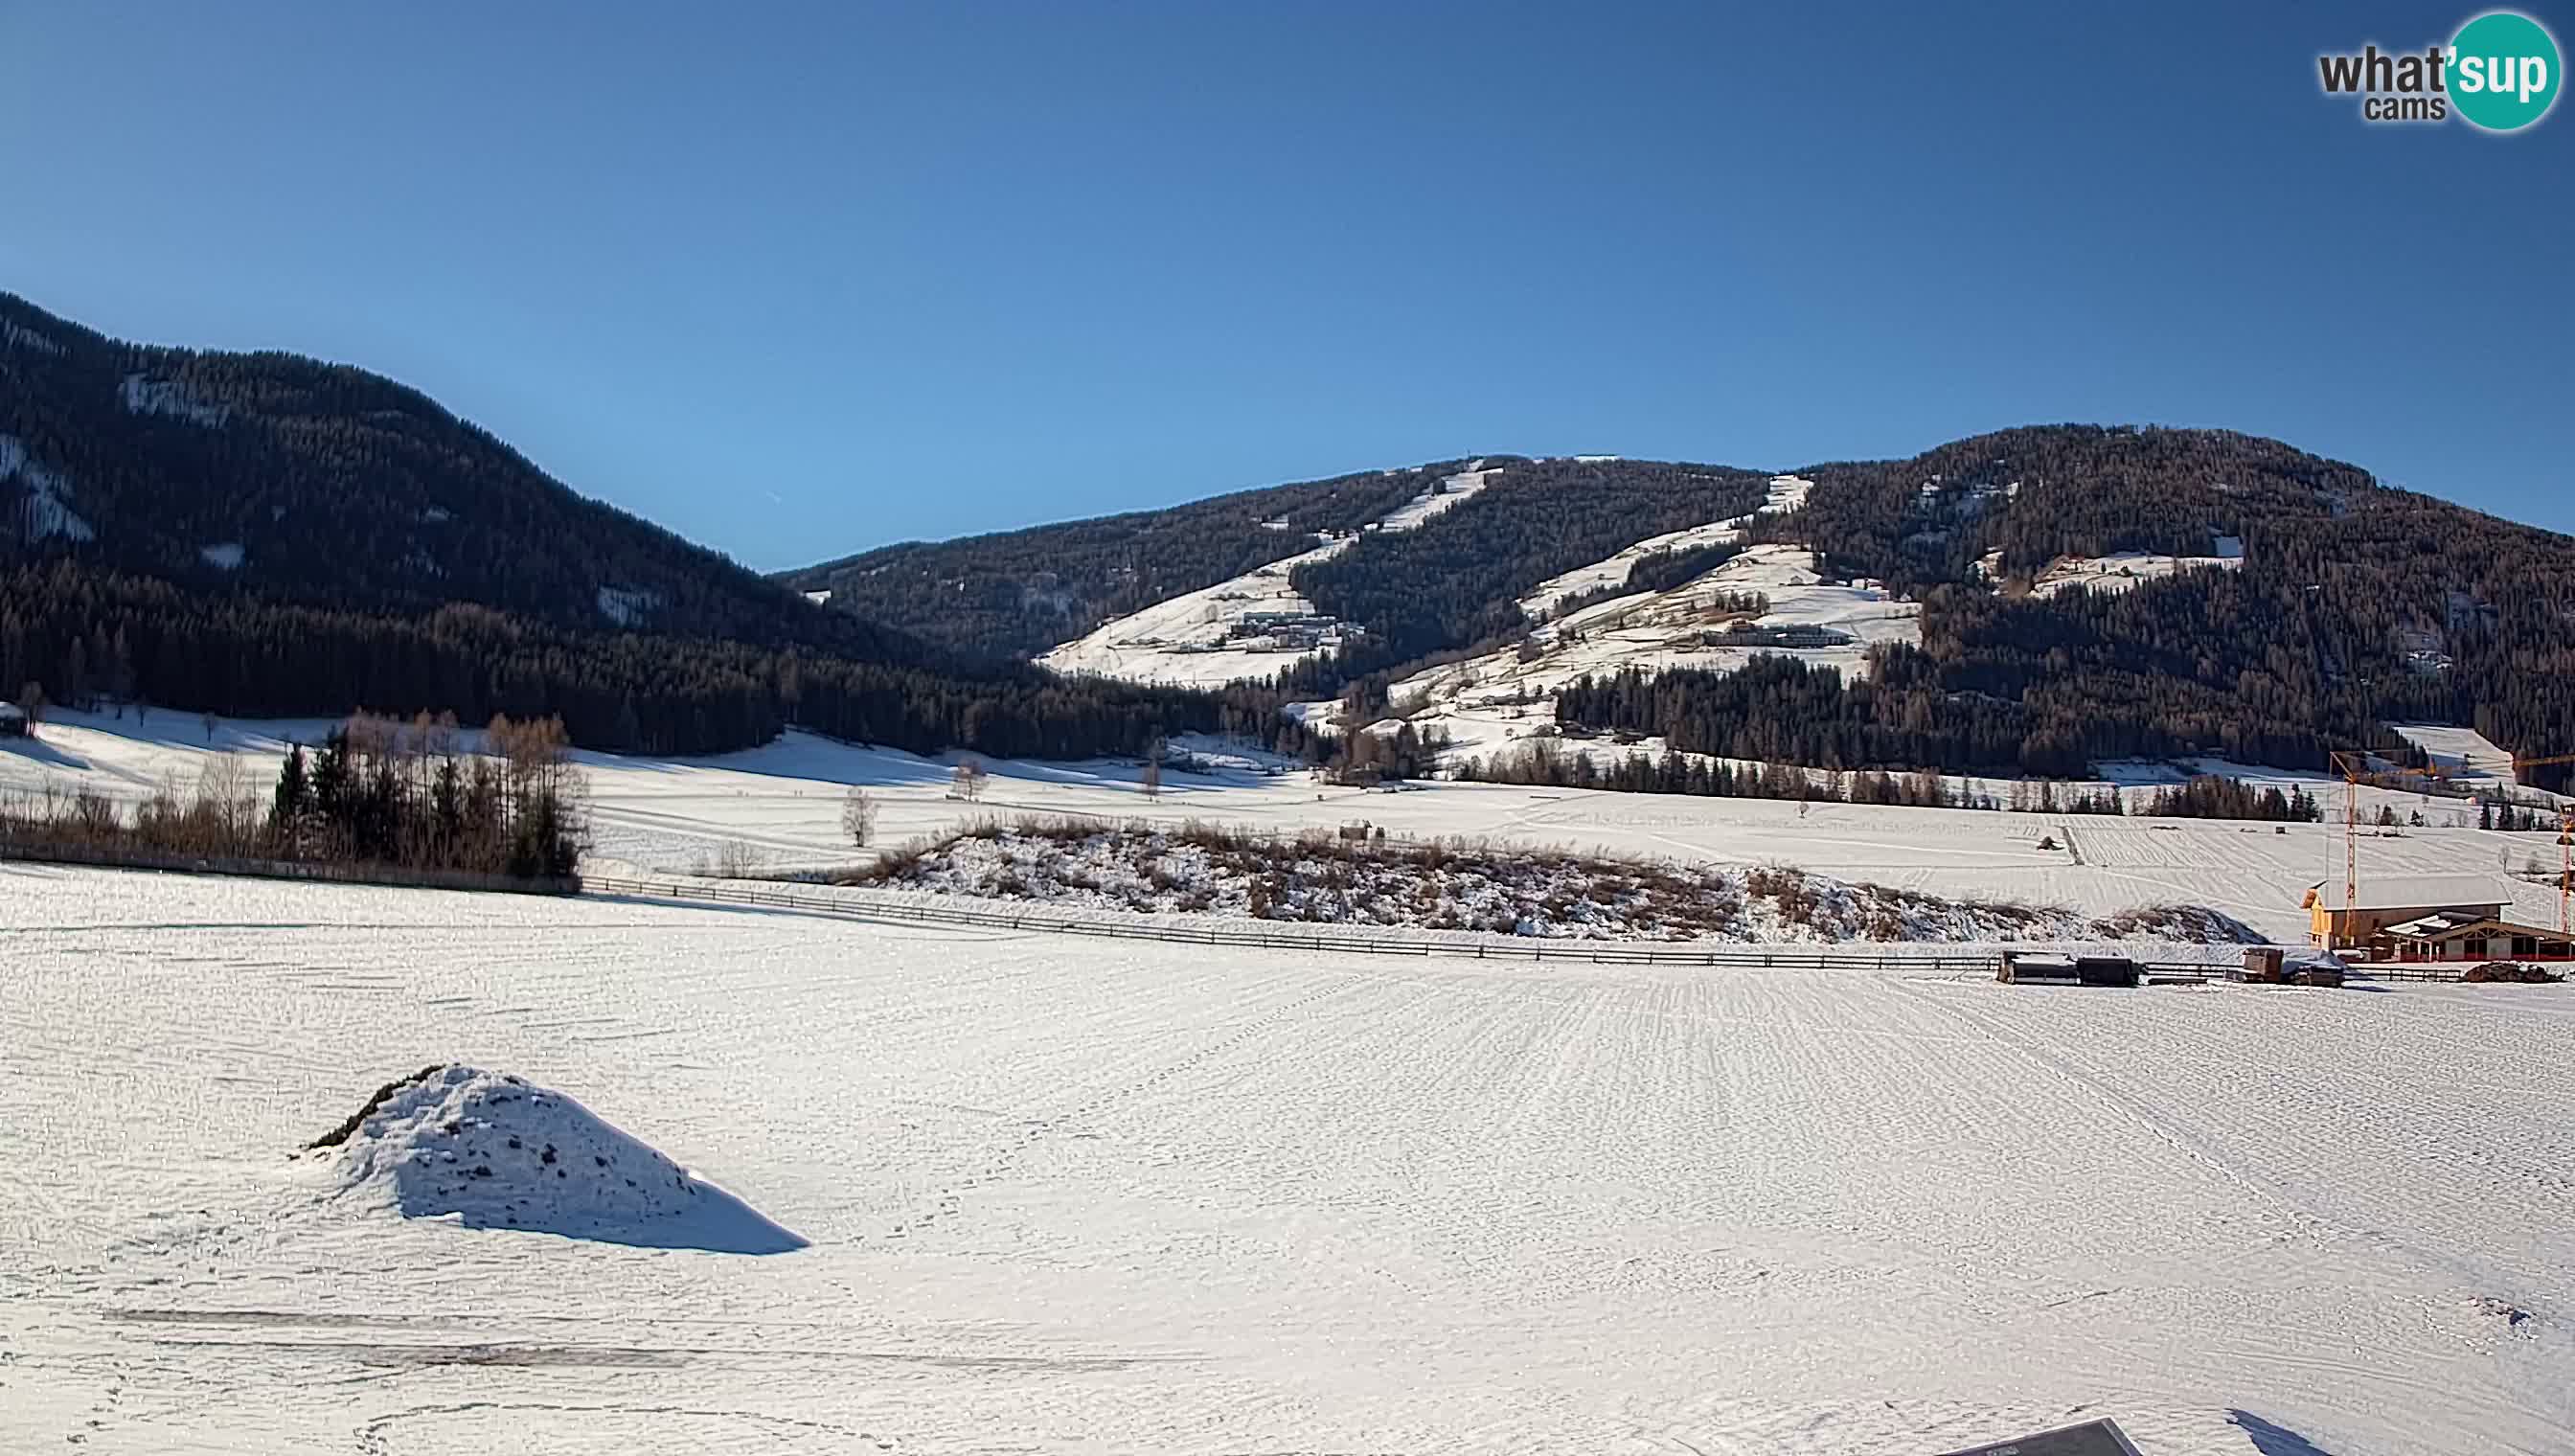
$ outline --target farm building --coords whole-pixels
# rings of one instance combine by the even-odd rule
[[[2321,881],[2309,887],[2300,904],[2311,912],[2311,942],[2327,949],[2368,947],[2387,928],[2431,916],[2456,915],[2468,920],[2499,918],[2511,896],[2493,877],[2483,875],[2433,874],[2361,878],[2353,894],[2342,880]]]
[[[30,732],[30,722],[26,713],[12,703],[0,702],[0,737],[17,736],[27,736]]]
[[[2571,949],[2562,930],[2521,924],[2493,915],[2475,915],[2445,911],[2390,925],[2373,937],[2373,952],[2382,958],[2405,961],[2476,961],[2567,957]]]

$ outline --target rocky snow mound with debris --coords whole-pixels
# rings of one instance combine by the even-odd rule
[[[451,1064],[431,1067],[383,1088],[350,1122],[313,1144],[312,1151],[337,1158],[346,1194],[376,1193],[405,1217],[446,1219],[470,1228],[523,1230],[635,1245],[746,1253],[784,1252],[806,1242],[564,1095],[511,1075]]]
[[[2262,938],[2239,920],[2200,905],[2159,905],[2095,919],[2066,908],[1959,899],[1805,873],[1783,865],[1736,868],[1600,858],[1520,845],[1343,838],[1323,832],[1283,839],[1196,823],[1176,829],[1144,823],[1112,829],[1070,821],[985,825],[933,846],[909,848],[894,855],[872,881],[896,888],[1149,913],[1191,912],[1258,919],[1494,932],[1531,937],[1613,940],[1708,940],[1763,943],[1882,942],[2002,943],[2140,940],[2228,943]]]

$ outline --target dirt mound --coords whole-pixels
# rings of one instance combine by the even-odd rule
[[[453,1064],[433,1066],[381,1089],[348,1123],[311,1145],[310,1152],[337,1158],[348,1192],[375,1191],[406,1217],[447,1219],[471,1228],[510,1229],[637,1245],[771,1254],[805,1246],[805,1241],[563,1094],[506,1074]]]

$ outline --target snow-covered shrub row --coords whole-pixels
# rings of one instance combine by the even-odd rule
[[[1274,920],[1492,932],[1555,938],[1772,942],[1910,941],[1989,942],[2142,939],[2219,942],[2260,938],[2238,921],[2202,906],[2161,906],[2094,920],[2067,908],[1957,899],[1816,875],[1785,865],[1739,868],[1584,855],[1540,847],[1464,840],[1394,841],[1315,830],[1280,838],[1202,823],[1105,826],[1094,822],[1026,820],[980,824],[943,840],[906,845],[854,880],[902,889],[1152,913],[1192,912]]]

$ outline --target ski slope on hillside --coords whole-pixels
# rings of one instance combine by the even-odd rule
[[[1674,553],[1709,546],[1740,544],[1752,522],[1762,516],[1787,513],[1803,505],[1813,484],[1795,476],[1773,477],[1766,501],[1751,514],[1687,528],[1637,541],[1602,561],[1551,578],[1515,604],[1532,623],[1551,615],[1564,600],[1597,590],[1624,588],[1634,565],[1658,553]]]
[[[1169,686],[1210,687],[1272,675],[1339,644],[1347,627],[1321,614],[1294,590],[1288,578],[1299,567],[1332,559],[1362,539],[1355,534],[1334,537],[1307,551],[1110,621],[1079,640],[1059,646],[1036,659],[1040,665],[1068,675],[1087,675]],[[1481,462],[1448,477],[1364,530],[1371,532],[1408,532],[1481,492],[1499,471],[1479,469]]]
[[[771,913],[0,865],[0,1450],[638,1452],[1520,1453],[1916,1456],[2109,1413],[2153,1456],[2550,1456],[2575,1448],[2575,1084],[2558,1075],[2575,1032],[2575,994],[2562,987],[2423,987],[2375,994],[2220,986],[2079,992],[1883,974],[1469,963],[891,928]],[[764,1255],[477,1226],[402,1210],[296,1149],[349,1116],[389,1077],[460,1060],[552,1089],[776,1222],[804,1246]]]
[[[1436,728],[1485,752],[1513,735],[1511,725],[1531,726],[1555,720],[1554,693],[1583,678],[1603,678],[1625,671],[1738,671],[1759,656],[1780,657],[1840,672],[1847,681],[1866,676],[1869,650],[1880,644],[1919,644],[1921,605],[1896,599],[1875,582],[1828,582],[1818,574],[1814,554],[1801,548],[1764,544],[1746,549],[1711,572],[1666,591],[1636,593],[1596,602],[1532,629],[1527,644],[1426,670],[1389,688],[1389,701],[1421,730]]]

